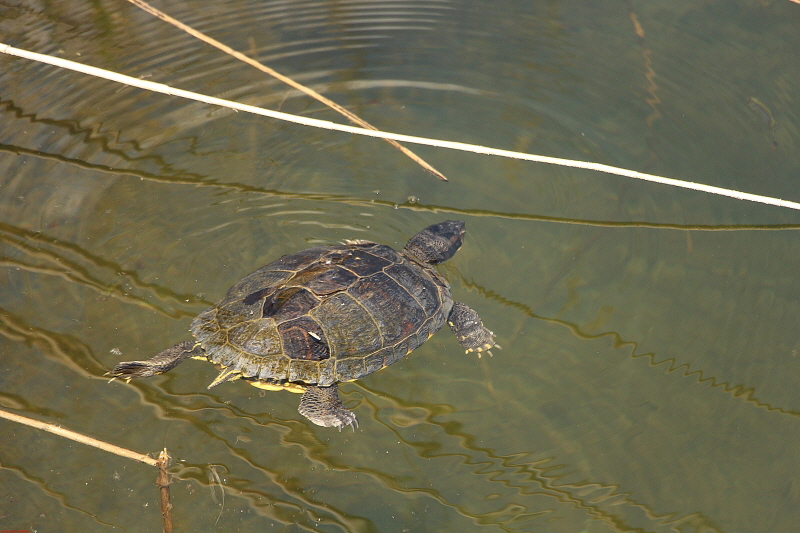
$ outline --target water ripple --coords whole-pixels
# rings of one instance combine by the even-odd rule
[[[800,412],[776,406],[760,401],[755,395],[755,388],[741,384],[733,384],[719,380],[712,376],[706,376],[702,370],[692,370],[689,363],[678,363],[675,358],[658,359],[657,355],[653,353],[637,354],[638,346],[637,341],[625,340],[618,332],[610,331],[598,333],[587,333],[577,324],[554,318],[537,315],[527,304],[510,299],[499,294],[459,275],[461,285],[468,290],[476,292],[484,297],[521,312],[524,316],[565,327],[577,338],[588,341],[595,341],[603,339],[611,339],[613,348],[630,348],[630,359],[646,358],[651,368],[657,368],[668,374],[675,372],[679,372],[680,377],[694,378],[696,383],[702,385],[708,385],[712,388],[717,389],[733,398],[767,411],[790,416],[795,418],[800,417]]]
[[[171,318],[178,318],[196,315],[196,311],[185,308],[200,305],[204,307],[210,306],[211,302],[200,299],[195,295],[179,294],[156,284],[143,282],[136,271],[123,269],[119,265],[92,254],[78,246],[40,233],[0,223],[0,243],[17,250],[16,256],[0,256],[0,266],[42,274],[57,276],[90,289],[97,293],[99,299],[112,297],[154,311]],[[154,303],[153,299],[172,303],[172,309],[166,309]],[[134,289],[143,295],[130,294]],[[28,257],[28,261],[19,259],[20,256]]]

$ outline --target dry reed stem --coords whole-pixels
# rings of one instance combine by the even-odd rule
[[[169,458],[166,448],[160,452],[157,462],[159,472],[156,483],[159,488],[160,494],[160,498],[161,510],[164,521],[164,533],[173,533],[173,527],[171,513],[172,505],[170,501],[170,492],[169,488],[170,482],[169,475],[167,470]]]
[[[135,460],[153,466],[158,466],[157,460],[149,456],[125,449],[73,431],[51,424],[8,412],[0,409],[0,417],[12,421],[52,433],[59,436],[115,454],[119,456]]]
[[[344,116],[354,123],[364,128],[378,131],[378,129],[343,107],[312,89],[305,86],[284,75],[241,53],[166,14],[142,0],[127,0],[131,3],[162,20],[238,59],[270,75],[326,105]],[[410,150],[394,140],[385,139],[392,145],[442,181],[449,181],[444,175]]]
[[[378,131],[350,126],[317,119],[298,116],[221,99],[174,88],[163,84],[146,81],[67,60],[12,47],[6,44],[0,43],[0,52],[41,62],[152,91],[194,100],[304,125],[372,137],[381,138],[483,154],[597,171],[657,183],[786,208],[800,211],[800,203],[687,181],[663,177],[608,165],[518,152],[465,143],[426,138]]]

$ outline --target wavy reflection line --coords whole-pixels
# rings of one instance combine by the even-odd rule
[[[523,518],[529,518],[542,513],[529,513],[525,514],[517,512],[507,506],[503,509],[484,513],[473,513],[464,507],[450,502],[436,490],[428,487],[413,487],[401,484],[397,479],[390,475],[372,468],[358,467],[342,463],[325,454],[324,447],[319,446],[313,454],[309,450],[304,448],[308,458],[314,462],[332,470],[344,471],[353,474],[364,474],[375,480],[378,484],[394,492],[428,497],[437,503],[456,512],[462,516],[469,519],[477,525],[495,525],[504,531],[512,531],[504,525],[505,522],[518,521]],[[236,418],[243,417],[249,419],[256,425],[263,426],[252,416],[234,408],[230,411],[239,411]],[[265,469],[248,455],[247,461],[250,466],[260,470]],[[348,529],[345,531],[370,531],[374,530],[371,523],[369,529]],[[512,517],[502,521],[495,519],[504,515],[513,515]],[[305,432],[312,433],[306,424],[300,423]],[[243,459],[243,455],[231,449],[231,452]],[[330,510],[329,504],[325,504],[325,509]],[[404,439],[400,438],[399,442],[404,442]],[[303,445],[296,441],[292,443]],[[286,487],[280,487],[286,492]],[[230,449],[230,444],[225,441]],[[296,489],[291,494],[295,495]]]
[[[545,482],[550,495],[558,500],[578,505],[593,516],[604,521],[611,520],[619,530],[626,530],[606,514],[598,514],[596,509],[582,503],[585,499],[576,498],[555,485],[559,477],[546,475],[552,459],[523,463],[516,462],[525,454],[500,455],[488,448],[474,446],[475,436],[464,433],[457,422],[442,423],[432,419],[449,411],[447,406],[413,406],[426,412],[425,422],[442,429],[445,434],[459,437],[459,447],[484,454],[490,461],[477,459],[467,454],[459,455],[465,464],[481,467],[486,475],[493,474],[490,468],[500,462],[501,471],[515,474],[528,472],[534,475],[533,480],[539,485]],[[404,486],[385,473],[371,469],[355,469],[324,455],[324,447],[305,424],[297,421],[276,421],[264,424],[255,416],[228,405],[219,405],[211,408],[223,413],[226,417],[249,420],[255,427],[274,426],[287,444],[300,445],[312,461],[337,470],[361,472],[375,479],[388,488],[401,492],[423,494],[480,524],[493,521],[486,514],[474,513],[449,502],[436,491],[428,488]],[[105,370],[91,355],[87,347],[74,339],[31,327],[0,309],[0,333],[13,340],[29,342],[47,355],[82,375],[98,378]],[[311,514],[311,525],[325,519],[326,513],[333,512],[328,505],[311,500],[297,489],[280,480],[279,473],[260,464],[242,450],[214,433],[206,426],[203,430],[209,437],[222,441],[232,454],[263,473],[287,495],[303,502],[298,508],[308,514],[308,506],[318,511]],[[414,443],[405,437],[392,425],[382,421],[374,414],[373,418],[391,430],[403,442],[417,451],[420,457],[453,456],[434,452],[442,447],[438,444]],[[169,419],[181,418],[192,424],[191,412],[210,408],[205,405],[192,410],[181,406],[165,411],[155,392],[137,387],[142,392],[149,391],[147,402],[158,407]],[[338,511],[337,521],[345,531],[364,530],[360,519]],[[253,505],[257,505],[257,499],[269,495],[246,488],[251,481],[244,479],[236,482],[243,494],[250,494]],[[540,493],[528,487],[489,476],[487,480],[500,482],[524,495]],[[385,400],[389,398],[396,406],[405,407],[410,406],[383,393],[379,394],[359,383],[361,389]],[[626,494],[613,494],[606,494],[605,500],[620,496],[635,504]],[[213,402],[219,402],[211,395],[191,395]],[[580,335],[578,328],[562,321],[550,320],[573,329]],[[83,362],[80,366],[73,360],[76,353],[83,355]],[[588,339],[595,339],[608,334],[583,336]],[[378,408],[373,402],[368,402],[375,414]],[[648,511],[653,518],[666,519]],[[585,490],[587,485],[579,485],[578,489]],[[286,502],[289,507],[298,504]],[[532,318],[542,318],[531,313]],[[313,445],[307,446],[310,438]]]
[[[39,477],[27,473],[24,468],[4,462],[0,465],[0,469],[6,470],[15,474],[24,481],[33,485],[42,492],[45,496],[56,500],[63,508],[78,512],[90,517],[97,523],[103,526],[115,528],[125,531],[123,527],[100,520],[99,517],[85,510],[70,504],[66,495],[49,487],[46,481]]]
[[[26,113],[23,108],[15,104],[13,100],[0,100],[0,113],[8,113],[18,120],[24,120],[32,124],[40,124],[64,130],[68,136],[81,136],[83,144],[92,144],[96,143],[100,145],[100,152],[116,156],[125,161],[130,162],[146,161],[151,162],[171,173],[173,172],[174,166],[166,161],[162,156],[154,155],[130,156],[121,148],[112,148],[111,144],[128,148],[141,153],[142,149],[137,140],[123,141],[118,140],[122,135],[118,132],[114,135],[100,132],[101,123],[90,126],[81,126],[78,120],[59,120],[39,117],[36,113]],[[100,168],[109,169],[107,165],[96,165]]]
[[[411,448],[421,458],[457,457],[490,482],[499,483],[522,496],[550,496],[556,501],[580,509],[620,533],[636,531],[610,512],[597,507],[598,503],[607,502],[609,507],[627,504],[643,510],[649,519],[665,524],[683,522],[687,517],[675,519],[675,514],[658,516],[645,506],[631,499],[629,493],[617,493],[615,487],[593,483],[581,485],[556,485],[562,476],[552,473],[564,468],[552,458],[521,462],[530,452],[502,455],[489,448],[475,445],[476,437],[463,431],[459,422],[439,422],[433,418],[451,412],[450,406],[410,404],[386,394],[373,391],[361,383],[355,383],[364,391],[401,409],[416,409],[424,412],[423,422],[440,429],[445,436],[456,439],[456,445],[467,453],[440,453],[444,442],[415,442],[405,436],[394,424],[380,420],[378,405],[364,397],[373,412],[372,418],[390,430],[400,442]],[[212,431],[208,426],[195,424],[193,413],[210,409],[227,418],[245,420],[257,428],[268,427],[280,433],[283,445],[300,445],[309,461],[333,470],[365,474],[381,485],[395,492],[425,496],[479,525],[494,525],[505,531],[512,531],[508,525],[531,520],[549,512],[530,512],[522,505],[507,505],[501,509],[482,513],[472,512],[463,506],[450,502],[435,489],[409,486],[401,483],[392,476],[378,470],[345,464],[325,453],[326,449],[307,425],[299,421],[271,419],[265,423],[256,416],[229,404],[221,404],[217,398],[209,394],[184,395],[167,393],[171,408],[165,408],[163,394],[134,382],[145,403],[151,405],[170,419],[181,419],[225,446],[232,455],[266,476],[288,497],[300,501],[302,505],[283,501],[287,507],[307,513],[318,523],[332,508],[307,497],[300,488],[281,481],[279,473],[261,464],[243,449]],[[269,517],[285,523],[269,506],[265,509],[264,498],[269,498],[268,493],[250,488],[253,481],[231,475],[228,489],[233,496],[244,497]],[[372,523],[362,518],[355,519],[338,511],[336,524],[345,531],[373,531]],[[207,477],[188,465],[178,476],[208,485]],[[199,398],[203,401],[193,407],[181,405],[186,397]],[[583,493],[580,497],[566,489],[575,489]],[[511,482],[514,477],[523,477],[524,482]],[[597,489],[605,492],[602,496],[596,496]],[[689,516],[701,516],[694,512]]]
[[[443,412],[442,406],[412,405],[395,397],[369,388],[362,383],[358,383],[359,387],[375,397],[388,402],[396,409],[419,409],[426,413],[423,419],[424,423],[440,429],[445,435],[456,439],[456,445],[465,452],[440,453],[443,446],[438,442],[415,442],[406,437],[396,425],[382,420],[378,415],[382,409],[378,405],[368,400],[372,413],[372,418],[390,431],[398,440],[414,450],[415,454],[423,459],[446,458],[458,458],[462,464],[472,469],[474,473],[482,476],[489,482],[498,483],[522,496],[547,496],[559,503],[566,504],[583,511],[592,518],[602,522],[617,533],[626,533],[634,530],[616,517],[600,510],[555,484],[561,477],[547,474],[547,470],[558,470],[563,465],[553,465],[555,457],[520,463],[514,462],[534,452],[522,452],[504,456],[487,447],[475,446],[476,436],[462,431],[460,422],[439,422],[433,419]],[[435,498],[438,502],[451,508],[477,525],[492,524],[508,531],[503,522],[487,522],[487,514],[494,515],[497,511],[486,513],[470,513],[461,507],[448,503],[440,498]],[[518,513],[507,521],[519,521],[516,517],[535,518],[553,511],[549,510],[529,513]],[[510,478],[524,476],[525,483],[513,483]],[[431,489],[418,489],[430,495],[437,494]]]
[[[0,267],[5,267],[37,274],[49,275],[59,277],[69,282],[73,282],[96,291],[104,298],[111,296],[121,301],[133,304],[175,319],[187,316],[194,316],[190,313],[171,314],[141,298],[129,295],[120,288],[120,283],[106,285],[91,279],[75,268],[71,270],[61,270],[41,266],[31,265],[17,260],[0,257]],[[70,266],[66,261],[64,266]],[[1,235],[0,242],[4,242]]]
[[[195,180],[175,178],[165,178],[149,172],[132,169],[123,169],[103,164],[90,163],[82,159],[69,157],[40,150],[36,150],[15,145],[0,143],[0,151],[20,156],[27,156],[59,163],[94,172],[117,175],[125,175],[139,178],[143,180],[165,183],[174,183],[192,185],[209,185],[203,181],[210,178],[202,175],[189,173],[182,171],[177,174],[187,176],[193,176]],[[135,162],[135,159],[125,158],[129,162]],[[230,188],[237,190],[234,186]],[[117,153],[113,155],[121,155]]]
[[[254,469],[265,475],[270,482],[288,496],[297,500],[300,503],[278,502],[293,512],[300,512],[307,516],[308,524],[299,524],[296,515],[283,517],[275,514],[276,501],[266,493],[253,487],[257,482],[251,479],[228,476],[228,484],[222,486],[233,495],[247,500],[256,508],[265,509],[263,499],[267,497],[270,518],[276,519],[285,525],[299,525],[310,531],[318,531],[318,527],[323,525],[336,526],[346,532],[358,532],[371,533],[380,531],[369,519],[349,513],[332,506],[326,502],[314,499],[308,496],[301,487],[282,479],[279,471],[269,469],[255,460],[251,455],[241,448],[234,448],[227,439],[220,438],[232,455]],[[232,478],[234,483],[229,483]]]
[[[630,359],[644,358],[648,359],[651,369],[667,365],[665,372],[667,374],[678,371],[682,371],[681,377],[695,377],[697,384],[706,384],[714,388],[718,388],[733,398],[738,399],[767,411],[800,418],[800,412],[782,408],[760,401],[755,395],[755,388],[741,384],[735,385],[722,381],[718,381],[714,376],[706,377],[702,370],[692,370],[689,363],[678,364],[676,358],[668,358],[658,361],[655,353],[637,354],[638,342],[623,339],[619,333],[611,331],[594,334],[586,333],[576,324],[554,318],[546,317],[535,314],[528,305],[505,297],[472,281],[467,280],[461,273],[456,271],[463,287],[476,292],[487,299],[495,301],[507,307],[515,308],[528,317],[568,328],[578,339],[592,341],[610,337],[613,348],[630,348]]]
[[[175,319],[195,315],[178,307],[186,307],[187,300],[193,305],[211,306],[210,302],[200,299],[193,295],[178,294],[162,286],[142,281],[136,272],[131,270],[124,270],[117,264],[97,256],[75,244],[62,241],[39,232],[24,229],[0,222],[0,242],[13,247],[30,257],[41,260],[54,266],[33,265],[8,257],[0,257],[0,264],[13,268],[19,268],[43,274],[54,275],[89,288],[99,293],[104,297],[112,296],[119,300],[146,308]],[[144,292],[152,294],[161,301],[170,301],[176,305],[171,311],[155,305],[145,298],[127,293],[122,286],[124,282]],[[103,281],[90,273],[92,269],[111,276],[115,276],[120,279],[113,283]],[[80,262],[88,264],[87,268],[69,257],[76,255]]]
[[[652,521],[654,525],[661,527],[667,527],[672,531],[680,532],[685,531],[693,531],[707,533],[725,533],[722,529],[715,525],[711,519],[702,512],[692,512],[681,516],[677,513],[666,513],[662,515],[657,515],[648,507],[631,499],[629,492],[616,492],[620,487],[616,485],[601,485],[589,483],[584,485],[576,484],[564,484],[559,486],[574,489],[592,503],[604,503],[609,507],[615,507],[624,503],[631,507],[641,510],[645,517]],[[596,489],[605,493],[599,496],[590,496]],[[639,527],[634,531],[642,531]]]
[[[507,507],[483,513],[473,512],[463,506],[451,502],[435,489],[404,485],[392,476],[372,468],[358,467],[343,463],[324,453],[325,449],[305,423],[294,421],[270,421],[265,424],[255,416],[229,404],[209,405],[220,402],[213,395],[193,394],[190,396],[203,398],[206,403],[190,408],[174,404],[168,415],[171,420],[178,417],[198,428],[193,422],[192,412],[212,409],[226,417],[247,420],[256,427],[271,427],[281,432],[285,443],[301,446],[310,461],[333,470],[365,474],[387,489],[400,493],[425,496],[442,506],[452,510],[477,525],[494,525],[505,531],[513,531],[506,525],[533,519],[549,512],[523,512],[524,508]],[[499,460],[501,469],[515,476],[522,471],[520,465],[510,464],[510,460],[519,460],[521,453],[502,457],[489,448],[474,447],[475,436],[459,432],[459,423],[442,423],[432,420],[434,416],[445,414],[451,410],[448,406],[421,406],[416,404],[411,407],[426,411],[425,422],[442,430],[445,435],[459,437],[459,446],[467,450],[480,453],[483,459],[473,457],[467,453],[434,453],[443,446],[437,443],[416,443],[407,438],[391,424],[384,422],[377,417],[378,408],[373,402],[368,402],[373,412],[373,419],[388,428],[398,440],[413,449],[416,455],[422,458],[459,457],[465,465],[483,468],[489,481],[498,482],[524,496],[547,494],[561,503],[567,503],[583,510],[593,517],[606,523],[619,533],[625,533],[634,530],[618,523],[616,518],[585,503],[568,492],[552,487],[552,481],[539,476],[556,467],[542,464],[553,462],[549,459],[535,462],[536,486],[516,485],[507,480],[492,477],[490,467],[497,468]],[[241,448],[236,447],[206,426],[199,426],[200,430],[213,439],[223,443],[232,455],[244,461],[251,467],[263,473],[287,495],[315,507],[320,505],[280,480],[278,473],[260,464]],[[139,387],[137,382],[137,388],[145,401],[163,412],[163,398],[160,403],[155,391]],[[358,382],[356,386],[383,399],[390,398],[395,405],[402,406],[410,405],[382,393],[378,394]],[[198,474],[189,476],[204,485],[208,483],[206,477]],[[248,485],[251,481],[234,478],[236,486]],[[264,492],[252,491],[253,496],[265,497]],[[174,403],[179,404],[180,395],[172,395]],[[321,508],[330,513],[331,507],[326,504]],[[296,435],[294,439],[284,438],[289,433]],[[253,505],[259,505],[258,499],[252,498]],[[361,531],[361,529],[345,529],[345,531]],[[310,439],[312,446],[305,445]],[[558,477],[550,477],[557,481]]]
[[[296,193],[267,189],[236,182],[219,182],[215,179],[207,176],[182,171],[168,176],[163,176],[144,171],[126,169],[91,163],[79,159],[26,148],[14,145],[0,144],[0,152],[9,153],[53,161],[93,172],[118,176],[129,176],[155,183],[174,185],[188,185],[194,187],[209,187],[225,192],[233,192],[245,194],[256,194],[278,198],[319,201],[354,200],[353,198],[317,193]],[[373,202],[361,201],[355,205],[367,205]],[[394,206],[388,202],[382,203]]]
[[[40,408],[30,403],[27,399],[20,395],[4,392],[0,392],[0,406],[18,411],[29,412],[34,412],[41,416],[49,418],[64,419],[69,415],[65,413],[46,408]]]
[[[307,459],[328,469],[356,474],[360,473],[368,476],[381,485],[395,492],[424,496],[470,520],[477,525],[494,525],[505,531],[513,531],[504,524],[529,520],[543,513],[524,513],[512,506],[484,513],[474,513],[463,507],[450,502],[436,490],[426,487],[410,487],[402,484],[392,476],[374,469],[344,464],[325,453],[325,446],[321,444],[307,423],[290,420],[277,421],[274,417],[266,424],[255,416],[231,405],[212,405],[219,402],[213,395],[194,394],[190,396],[203,398],[206,403],[192,408],[174,405],[169,414],[170,419],[181,418],[192,424],[192,412],[211,409],[226,417],[246,420],[256,427],[269,427],[280,432],[283,444],[301,446]],[[261,464],[242,448],[237,448],[226,439],[216,434],[208,427],[202,426],[198,428],[211,438],[224,444],[231,454],[243,461],[253,469],[260,471],[288,496],[299,500],[305,505],[331,513],[330,504],[322,504],[310,499],[298,488],[291,487],[280,479],[279,473]],[[346,531],[375,531],[374,526],[367,519],[359,518],[353,523],[354,518],[337,510],[337,524]],[[235,496],[246,496],[257,508],[265,505],[259,500],[267,495],[261,491],[243,488],[252,484],[250,480],[227,476],[234,481],[233,486],[242,493],[230,493]],[[146,402],[163,411],[153,391],[139,390],[147,398]],[[181,474],[194,480],[203,485],[208,484],[206,477],[197,472],[187,471]],[[447,408],[434,408],[435,414],[443,414]],[[427,455],[417,453],[421,457],[437,457],[436,453]],[[409,443],[400,436],[399,442]],[[176,401],[181,395],[172,395]]]
[[[81,341],[71,336],[57,333],[30,325],[5,309],[0,308],[0,334],[13,342],[23,342],[36,348],[48,358],[64,366],[82,377],[95,378],[101,377],[107,369],[96,359],[87,345]]]
[[[448,206],[431,204],[427,205],[408,201],[400,203],[373,198],[363,199],[350,196],[322,193],[287,192],[234,182],[220,182],[210,177],[189,173],[179,173],[169,176],[161,176],[142,171],[123,169],[90,163],[82,160],[6,144],[0,144],[0,152],[4,152],[50,160],[87,170],[101,173],[136,177],[153,183],[190,185],[194,187],[210,187],[228,192],[263,195],[272,198],[339,203],[360,207],[380,207],[428,213],[443,213],[464,216],[479,217],[611,228],[632,228],[711,232],[728,231],[777,231],[800,230],[800,224],[726,224],[714,225],[655,223],[640,221],[607,221],[548,216],[523,213],[512,213],[482,209],[464,209]]]
[[[476,436],[463,432],[459,422],[439,422],[432,418],[451,412],[451,408],[445,405],[408,403],[385,393],[374,391],[357,381],[355,386],[382,400],[389,401],[395,408],[422,410],[425,414],[423,422],[440,429],[447,437],[456,437],[459,448],[478,454],[478,458],[467,453],[436,453],[443,448],[442,442],[415,442],[403,435],[396,425],[380,420],[378,413],[382,410],[378,405],[364,397],[373,413],[372,418],[392,432],[398,441],[412,448],[419,458],[459,457],[464,464],[475,468],[475,473],[483,475],[488,482],[497,482],[523,496],[550,496],[560,503],[565,503],[608,525],[611,529],[620,533],[639,531],[608,511],[598,508],[598,503],[607,503],[608,507],[616,507],[623,504],[642,510],[646,517],[659,525],[673,525],[687,522],[698,523],[693,517],[703,517],[697,512],[676,518],[674,513],[658,515],[646,506],[633,500],[628,493],[620,493],[617,486],[589,483],[581,485],[567,484],[557,485],[561,475],[549,473],[563,469],[553,458],[519,462],[533,452],[526,452],[502,455],[490,448],[475,446]],[[400,483],[392,476],[373,469],[351,467],[326,456],[308,457],[330,468],[368,475],[387,488],[400,493],[423,495],[467,518],[477,525],[493,525],[505,531],[513,531],[507,526],[549,514],[550,510],[526,513],[523,505],[509,504],[500,509],[483,513],[471,512],[463,506],[451,503],[436,490],[426,487],[411,487]],[[256,418],[234,407],[226,406],[225,409],[251,420],[255,425],[261,425]],[[510,478],[524,476],[526,484],[513,483]],[[709,532],[721,530],[711,527],[707,519],[702,521]],[[583,494],[578,496],[566,489],[580,490]],[[601,497],[595,494],[597,490],[605,491]],[[587,493],[587,487],[594,488]]]
[[[0,307],[0,335],[16,342],[23,342],[36,348],[48,358],[61,364],[82,377],[105,379],[104,375],[107,369],[95,359],[90,350],[85,344],[74,338],[31,326]],[[337,517],[334,521],[345,531],[358,531],[373,532],[374,528],[363,529],[362,518],[349,516],[345,513],[333,509],[323,502],[315,502],[298,490],[293,490],[279,478],[279,474],[242,456],[227,440],[215,434],[208,427],[202,427],[202,431],[212,438],[222,441],[232,454],[250,464],[263,473],[289,496],[303,502],[310,508],[315,509],[317,513],[311,513],[301,505],[285,502],[285,504],[310,515],[306,530],[315,531],[316,524],[331,522],[330,515]],[[138,391],[147,399],[146,403],[153,405],[162,413],[163,417],[171,419],[180,418],[192,425],[192,412],[196,410],[182,407],[166,410],[157,401],[155,392],[143,387],[137,387]],[[265,426],[253,417],[238,411],[234,417],[229,406],[217,407],[225,412],[225,416],[232,418],[247,418],[256,426]],[[252,503],[258,507],[258,499],[265,498],[272,503],[269,494],[252,490]],[[300,422],[294,422],[296,432],[299,427],[307,428]],[[284,521],[285,525],[290,525],[296,522],[296,515],[291,521]],[[245,485],[251,481],[242,479],[236,484]],[[195,480],[204,485],[209,481],[199,478]],[[205,398],[212,399],[211,395],[201,395]],[[278,424],[282,429],[287,426]],[[209,408],[205,406],[197,410]]]
[[[305,456],[314,457],[313,462],[335,470],[352,471],[348,465],[335,464],[322,458],[318,452],[325,448],[306,424],[295,420],[281,420],[270,416],[266,421],[220,400],[215,395],[204,393],[178,394],[151,388],[139,382],[131,382],[126,385],[134,387],[140,395],[142,403],[153,407],[162,419],[181,420],[213,440],[221,443],[228,451],[230,455],[261,474],[286,496],[286,501],[278,501],[269,493],[252,487],[255,483],[253,479],[227,474],[227,485],[222,486],[231,496],[245,498],[260,513],[285,525],[295,525],[311,531],[317,531],[320,524],[333,525],[346,532],[376,533],[378,529],[368,519],[347,513],[332,506],[328,503],[313,499],[299,487],[286,480],[281,479],[281,472],[258,462],[243,447],[238,447],[228,439],[216,433],[208,425],[198,424],[194,413],[211,410],[225,418],[248,421],[255,428],[269,428],[279,433],[284,444],[301,446],[305,451],[317,450]],[[170,473],[181,479],[190,479],[203,486],[210,486],[206,471],[209,465],[185,462],[179,471]],[[297,513],[288,518],[275,514],[276,503],[306,517],[307,523],[299,522]],[[203,400],[191,407],[183,404],[190,398]],[[173,404],[168,407],[164,405],[165,400]]]
[[[476,436],[462,431],[462,424],[454,421],[441,423],[432,418],[451,410],[446,406],[412,404],[392,396],[371,389],[358,382],[358,386],[380,400],[386,400],[396,409],[415,409],[425,411],[424,423],[440,428],[446,435],[456,438],[459,447],[469,452],[477,453],[480,457],[474,457],[466,453],[435,453],[443,447],[438,443],[425,443],[413,442],[402,435],[396,425],[381,421],[376,414],[382,409],[373,403],[373,419],[385,426],[402,442],[417,450],[417,455],[423,458],[448,457],[459,457],[463,464],[473,467],[476,474],[483,475],[489,482],[497,482],[523,496],[547,495],[562,503],[566,503],[585,512],[590,516],[604,523],[616,532],[631,532],[643,530],[628,525],[609,510],[600,509],[597,504],[604,503],[609,507],[617,507],[623,504],[641,510],[646,517],[657,525],[674,527],[687,522],[705,527],[704,531],[722,533],[720,529],[712,526],[702,513],[694,512],[678,518],[675,513],[658,515],[645,505],[636,501],[626,492],[618,492],[619,486],[588,482],[583,484],[558,484],[561,476],[552,473],[562,469],[563,465],[558,464],[555,457],[529,461],[521,461],[534,452],[523,452],[504,455],[497,453],[494,449],[475,445]],[[511,478],[521,476],[528,483],[534,483],[536,487],[512,483]],[[528,517],[533,518],[543,513],[528,513]],[[602,495],[595,494],[602,490]]]
[[[265,424],[255,416],[228,405],[188,407],[179,406],[166,410],[158,400],[155,390],[137,387],[148,403],[157,407],[169,419],[181,418],[195,427],[192,413],[210,408],[230,418],[245,419],[257,427],[274,426],[287,444],[302,446],[308,458],[314,462],[336,470],[361,472],[371,477],[391,490],[406,493],[422,494],[472,520],[477,524],[496,524],[497,511],[486,513],[473,513],[463,507],[449,502],[436,490],[419,487],[409,487],[402,485],[391,476],[377,470],[364,468],[356,469],[325,456],[324,448],[307,425],[297,421],[275,421]],[[0,333],[13,340],[26,342],[41,350],[46,356],[68,366],[71,370],[88,377],[99,377],[105,370],[91,355],[87,347],[74,339],[29,326],[0,309]],[[376,531],[368,521],[331,508],[328,504],[311,499],[299,489],[280,479],[280,473],[261,464],[241,448],[237,448],[226,439],[214,433],[209,427],[200,426],[201,430],[210,438],[220,441],[236,457],[263,474],[286,495],[301,503],[283,502],[286,507],[309,515],[308,531],[322,522],[337,524],[345,531]],[[266,496],[270,502],[267,515],[286,524],[298,522],[295,515],[288,521],[275,513],[272,506],[275,502],[267,493],[249,488],[252,483],[249,479],[234,478],[233,487],[240,492],[236,496],[245,496],[255,506],[263,509],[264,503],[260,501]],[[513,515],[509,520],[519,520],[527,515],[505,508],[499,516]],[[447,413],[446,407],[429,410],[429,417]],[[211,403],[219,402],[213,396],[192,394]],[[204,485],[209,482],[200,476],[187,476]],[[465,456],[465,463],[480,465],[485,464]],[[73,360],[75,353],[82,353],[82,365]],[[420,457],[437,457],[435,453],[420,453]],[[429,422],[446,429],[443,425],[430,420]],[[396,432],[403,442],[411,443]],[[312,446],[305,445],[311,439]]]

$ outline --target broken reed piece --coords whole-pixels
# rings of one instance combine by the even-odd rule
[[[159,472],[157,477],[156,484],[159,488],[160,494],[162,515],[164,519],[164,533],[173,533],[169,485],[169,476],[167,469],[169,458],[166,448],[160,453],[158,459],[123,448],[58,426],[19,415],[0,409],[0,418],[45,431],[83,444],[95,447],[122,457],[135,460],[158,468]]]
[[[159,487],[161,510],[164,521],[164,533],[173,533],[172,519],[171,514],[172,505],[170,501],[170,493],[169,489],[170,481],[167,469],[169,458],[166,447],[159,454],[157,464],[159,471],[156,484]]]
[[[344,116],[353,123],[363,128],[378,131],[378,129],[340,105],[310,88],[305,86],[265,65],[181,22],[152,6],[143,0],[128,0],[129,2],[160,19],[236,58],[252,66],[315,99]],[[444,175],[409,149],[392,139],[386,139],[388,143],[392,145],[436,177],[443,181],[449,181]]]
[[[80,443],[98,448],[111,453],[147,464],[151,466],[158,466],[156,459],[91,437],[51,424],[8,412],[0,409],[0,417],[12,421],[38,429],[49,432]]]

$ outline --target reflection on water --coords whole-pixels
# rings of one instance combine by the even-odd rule
[[[143,452],[168,448],[174,456],[173,513],[180,530],[284,529],[317,531],[790,532],[796,525],[800,352],[797,220],[795,213],[581,171],[425,148],[414,149],[452,180],[443,185],[384,143],[209,108],[20,60],[0,56],[0,406]],[[403,2],[255,2],[171,4],[168,13],[318,90],[381,129],[598,162],[796,200],[798,117],[797,8],[789,2],[622,2],[615,6],[407,0]],[[478,309],[504,349],[491,358],[464,354],[453,337],[442,333],[391,368],[342,387],[342,396],[363,422],[356,432],[313,427],[296,413],[296,396],[229,383],[207,391],[214,367],[192,362],[152,381],[109,384],[103,373],[120,360],[143,359],[187,337],[188,323],[243,275],[287,252],[359,237],[395,246],[442,216],[464,218],[468,231],[463,249],[443,269],[458,299]],[[312,117],[339,119],[325,107],[128,5],[71,3],[2,7],[3,42],[191,90]],[[150,469],[0,420],[0,529],[154,531],[162,526]]]

